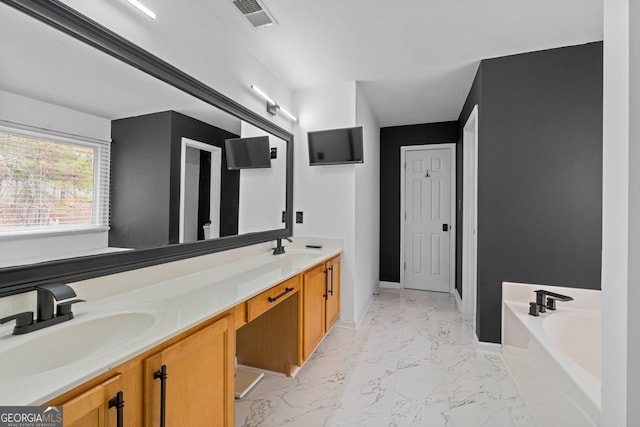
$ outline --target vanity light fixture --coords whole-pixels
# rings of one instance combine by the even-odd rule
[[[156,14],[137,0],[126,0],[127,2],[152,19],[156,20]]]
[[[274,116],[279,109],[282,113],[284,115],[294,122],[297,122],[297,118],[289,112],[277,104],[277,102],[275,101],[255,85],[251,85],[250,88],[266,101],[267,112]]]

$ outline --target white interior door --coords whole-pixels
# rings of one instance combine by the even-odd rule
[[[408,288],[433,291],[449,292],[451,273],[450,239],[451,215],[451,150],[447,148],[405,151],[405,200],[404,249],[404,287]]]

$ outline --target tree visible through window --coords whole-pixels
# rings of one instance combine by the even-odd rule
[[[76,144],[51,140],[43,138],[0,131],[0,234],[13,234],[26,231],[71,229],[105,225],[102,220],[99,190],[96,180],[100,181],[100,165],[97,160],[101,157],[98,148],[83,143]]]

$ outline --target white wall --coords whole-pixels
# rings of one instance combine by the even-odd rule
[[[18,95],[4,91],[0,91],[0,120],[38,128],[106,141],[110,141],[110,121],[102,118]],[[52,257],[58,258],[65,253],[74,253],[94,250],[108,247],[108,235],[107,231],[86,233],[82,232],[36,237],[20,238],[8,237],[0,239],[0,258],[3,266],[17,264],[31,260],[45,260]]]
[[[640,297],[640,264],[640,226],[637,221],[640,216],[640,148],[638,144],[640,136],[640,124],[637,119],[640,113],[640,88],[637,77],[640,70],[640,5],[634,0],[604,0],[604,124],[603,171],[603,242],[602,287],[603,306],[602,415],[602,426],[640,426],[640,368],[637,363],[640,357],[640,337],[637,330],[640,319],[636,303]]]
[[[106,141],[111,141],[111,124],[109,120],[78,111],[0,90],[0,119],[34,127]]]
[[[379,246],[380,210],[380,129],[359,84],[356,84],[356,126],[363,126],[364,146],[364,164],[356,166],[356,174],[355,178],[356,192],[355,207],[356,264],[355,319],[358,324],[365,313],[379,284]]]
[[[271,159],[271,168],[249,169],[241,169],[240,174],[239,207],[238,230],[239,234],[284,228],[282,221],[282,213],[286,208],[286,142],[244,121],[241,125],[241,137],[269,136],[269,148],[277,148],[277,159]]]
[[[265,67],[224,31],[224,27],[206,7],[198,2],[189,2],[188,7],[182,1],[168,0],[155,0],[149,5],[157,15],[157,20],[152,20],[134,10],[125,1],[105,1],[63,0],[64,3],[187,73],[234,100],[286,129],[290,130],[292,126],[290,121],[279,114],[272,116],[267,113],[265,101],[258,97],[249,87],[254,83],[286,109],[291,105],[291,91],[287,88]]]
[[[366,100],[355,82],[347,82],[326,87],[294,92],[294,104],[299,121],[294,130],[295,143],[294,188],[295,211],[304,211],[304,224],[294,224],[294,236],[318,236],[344,239],[342,269],[341,308],[341,324],[357,327],[369,304],[379,281],[378,271],[379,257],[379,128]],[[309,166],[307,132],[312,131],[363,125],[364,137],[364,164]]]
[[[355,126],[355,81],[326,87],[294,92],[294,110],[300,120],[294,128],[294,210],[304,212],[304,224],[294,224],[294,236],[317,236],[344,239],[342,265],[341,302],[341,322],[355,326],[355,301],[354,297],[355,279],[355,173],[356,165],[309,166],[307,132],[317,130],[350,127]]]

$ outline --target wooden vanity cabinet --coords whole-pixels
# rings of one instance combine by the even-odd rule
[[[340,305],[340,257],[338,256],[303,273],[303,357],[305,361],[311,354],[339,317]]]
[[[325,302],[325,332],[328,332],[338,319],[340,314],[340,288],[341,268],[340,257],[336,257],[326,262],[327,274],[326,278],[327,282],[327,296]]]
[[[209,427],[234,425],[234,357],[235,350],[234,339],[235,332],[234,317],[230,315],[225,317],[150,357],[144,360],[144,375],[145,427],[154,427],[163,425],[172,426]]]
[[[65,427],[83,427],[87,426],[112,427],[110,426],[119,427],[123,425],[123,420],[118,425],[118,418],[123,419],[123,408],[125,396],[129,395],[128,390],[123,390],[122,374],[117,374],[77,396],[62,404],[63,408],[63,419]]]
[[[325,264],[323,263],[307,271],[303,275],[303,358],[306,360],[323,338],[325,333],[325,319],[326,271]]]
[[[235,365],[234,361],[235,339],[234,314],[228,312],[219,317],[187,331],[68,392],[46,403],[49,407],[63,405],[63,419],[65,427],[160,427],[161,409],[161,375],[156,374],[164,365],[165,379],[165,426],[217,426],[232,427],[234,423],[234,381]],[[116,396],[121,392],[124,403],[122,422],[118,424],[117,402],[110,403]]]
[[[64,427],[103,427],[216,426],[230,427],[234,425],[234,382],[236,349],[240,363],[290,374],[309,357],[340,316],[340,255],[278,284],[229,310],[182,333],[46,403],[47,406],[63,406]],[[122,418],[119,424],[118,409],[123,400]]]

